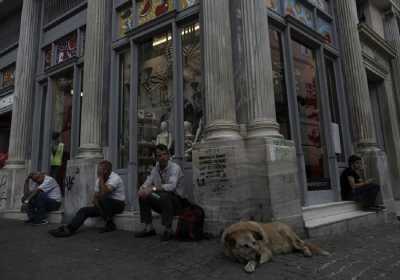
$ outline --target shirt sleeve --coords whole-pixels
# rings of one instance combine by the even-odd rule
[[[99,180],[97,177],[94,189],[95,192],[99,192]]]
[[[180,169],[179,168],[175,168],[171,173],[170,177],[169,175],[168,181],[166,184],[162,184],[161,187],[163,190],[168,191],[175,191],[176,188],[181,175]]]
[[[147,187],[153,184],[154,182],[154,181],[156,174],[156,169],[154,166],[149,176],[147,176],[147,177],[144,183],[143,182],[143,187]]]
[[[111,176],[110,177],[107,181],[106,184],[112,191],[116,189],[120,183],[120,177],[115,175]]]

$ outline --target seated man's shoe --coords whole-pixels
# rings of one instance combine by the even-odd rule
[[[133,235],[137,238],[142,238],[147,237],[154,236],[156,235],[156,231],[153,229],[149,230],[145,230],[133,233],[135,234]]]
[[[41,220],[37,221],[33,221],[30,223],[34,226],[36,226],[45,225],[49,223],[47,220]]]
[[[68,237],[74,234],[65,226],[62,226],[56,229],[50,230],[48,231],[52,236],[57,238],[62,237]]]
[[[103,233],[115,231],[116,229],[116,225],[112,222],[107,222],[104,228],[100,229],[99,232],[99,233]]]
[[[171,231],[165,230],[161,236],[160,239],[162,241],[168,241],[172,239],[173,239],[173,235]]]

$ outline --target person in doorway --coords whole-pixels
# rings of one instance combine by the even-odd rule
[[[183,208],[181,195],[183,194],[183,172],[179,165],[171,161],[170,160],[169,150],[167,146],[162,144],[156,145],[156,152],[157,162],[144,183],[139,189],[138,193],[140,209],[141,222],[144,223],[144,230],[135,233],[135,237],[139,238],[157,235],[152,224],[152,209],[161,214],[161,222],[164,227],[164,231],[161,237],[161,241],[168,241],[173,237],[172,230],[172,221],[174,216],[179,215]]]
[[[115,231],[117,227],[113,221],[113,216],[122,212],[125,206],[125,189],[123,181],[119,175],[112,171],[112,163],[106,160],[102,160],[98,165],[97,172],[97,179],[95,187],[95,192],[93,200],[93,206],[81,208],[68,225],[64,225],[56,229],[48,231],[49,233],[55,237],[68,237],[74,234],[80,227],[88,217],[102,217],[105,222],[105,227],[100,230],[101,233]]]
[[[55,211],[59,209],[61,205],[61,191],[59,186],[55,179],[42,173],[38,172],[34,172],[29,174],[25,180],[24,193],[25,191],[24,197],[22,202],[27,205],[27,209],[28,220],[25,221],[25,223],[36,225],[48,224],[48,221],[46,220],[48,211]],[[28,189],[30,179],[36,184],[36,186],[30,193]]]
[[[383,209],[386,207],[376,204],[376,199],[378,194],[380,190],[380,186],[374,183],[373,184],[373,179],[363,179],[363,168],[362,161],[361,157],[355,155],[351,155],[348,160],[349,167],[344,170],[341,175],[341,192],[343,200],[353,200],[358,202],[361,206],[363,210],[370,211],[378,211]]]

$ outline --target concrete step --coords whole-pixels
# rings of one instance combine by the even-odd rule
[[[4,211],[0,211],[0,217],[7,219],[22,220],[22,221],[27,219],[27,217],[26,213],[22,213],[21,211],[17,210],[2,210]],[[48,219],[49,223],[61,223],[62,221],[63,215],[63,211],[61,210],[59,211],[53,211],[48,214]]]
[[[361,211],[354,202],[338,202],[336,203],[330,203],[303,208],[303,215],[306,231],[309,237],[321,237],[340,234],[347,232],[356,230],[362,227],[371,227],[385,222],[387,218],[385,211],[377,213],[373,212]]]

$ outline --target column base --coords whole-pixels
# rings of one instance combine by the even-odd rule
[[[4,168],[0,170],[0,210],[11,210],[20,209],[21,205],[21,199],[23,195],[24,186],[25,180],[30,171],[29,165],[29,161],[11,161],[9,165],[8,163]]]
[[[103,159],[103,150],[99,145],[87,144],[79,147],[79,151],[77,157],[75,158],[82,159]]]
[[[95,184],[97,176],[97,166],[100,160],[101,159],[76,159],[68,161],[67,166],[65,181],[64,211],[64,222],[69,222],[76,213],[81,207],[88,206],[92,204],[91,202],[93,197]]]
[[[279,124],[273,121],[269,120],[258,120],[260,121],[256,121],[249,123],[247,132],[248,130],[247,138],[265,138],[269,137],[278,138],[282,138],[283,140],[283,136],[279,133]]]
[[[271,138],[243,140],[220,140],[208,141],[195,146],[193,152],[193,169],[194,193],[195,201],[205,209],[208,231],[217,234],[230,224],[243,220],[255,220],[261,222],[267,222],[278,220],[291,224],[299,232],[304,232],[304,228],[301,213],[301,203],[298,185],[296,155],[293,142]]]
[[[237,140],[241,139],[241,137],[239,133],[239,127],[237,124],[230,122],[219,121],[209,125],[206,127],[206,131],[207,139],[210,140],[224,139]]]

